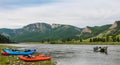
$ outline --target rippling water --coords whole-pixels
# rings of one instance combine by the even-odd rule
[[[102,53],[97,52],[99,53],[97,53],[93,52],[93,47],[98,46],[98,45],[61,45],[55,44],[57,45],[45,44],[11,44],[9,45],[16,46],[29,48],[33,48],[37,49],[37,52],[40,53],[46,53],[46,55],[52,55],[53,57],[53,59],[52,60],[57,62],[57,65],[120,65],[120,46],[118,45],[119,46],[115,45],[107,45],[108,47],[108,54]],[[99,45],[101,46],[102,46],[104,45]]]

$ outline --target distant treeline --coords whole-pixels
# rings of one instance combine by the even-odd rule
[[[0,35],[0,43],[10,43],[12,41],[9,39],[10,38],[3,35]]]
[[[104,38],[98,38],[100,37],[96,38],[92,38],[91,37],[90,42],[120,42],[120,38],[118,37],[108,36]]]
[[[120,42],[120,37],[118,36],[119,37],[108,36],[103,38],[98,37],[87,39],[89,40],[79,39],[81,38],[77,39],[74,39],[68,38],[65,40],[66,39],[62,40],[55,40],[53,41],[49,39],[44,41],[42,41],[42,43],[46,42],[52,44],[75,44],[73,43],[77,44],[81,43],[80,44],[82,43],[91,42],[103,42],[101,43],[106,42]]]

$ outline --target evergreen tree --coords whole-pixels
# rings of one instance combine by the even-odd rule
[[[80,42],[82,42],[82,39],[80,39]]]
[[[110,41],[109,40],[109,36],[106,36],[106,42]]]
[[[6,37],[2,35],[0,35],[0,43],[8,43],[12,41],[8,38],[10,37]]]
[[[69,38],[67,38],[67,41],[71,41],[71,39]]]
[[[106,39],[102,38],[102,42],[105,42],[105,40]]]
[[[93,39],[90,39],[90,42],[93,42]]]
[[[120,40],[118,36],[116,40],[118,42],[120,42]]]

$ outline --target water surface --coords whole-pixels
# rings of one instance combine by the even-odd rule
[[[99,45],[60,45],[58,44],[53,45],[49,44],[11,44],[9,45],[21,47],[32,48],[37,49],[37,52],[40,53],[46,53],[46,55],[50,55],[54,57],[53,58],[52,60],[57,62],[57,65],[120,65],[120,46],[118,45],[107,45],[108,47],[108,54],[102,53],[97,52],[99,53],[97,53],[93,52],[93,47],[98,46]],[[105,45],[100,45],[99,46],[103,46]]]

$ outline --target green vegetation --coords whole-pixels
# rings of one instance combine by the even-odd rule
[[[108,30],[111,25],[104,25],[102,26],[89,27],[87,28],[90,29],[92,32],[91,33],[85,32],[82,33],[78,36],[82,39],[87,39],[93,37],[94,37],[107,30],[107,28]]]
[[[91,37],[90,42],[120,42],[120,37],[107,36],[107,37],[102,38],[96,37],[98,38],[92,38]]]
[[[0,43],[8,43],[12,41],[9,39],[9,38],[2,35],[0,35]]]
[[[88,41],[93,42],[119,42],[120,34],[120,21],[116,21],[115,24],[104,25],[102,26],[97,26],[91,27],[87,26],[87,28],[80,28],[70,25],[66,25],[56,24],[52,25],[44,23],[38,23],[30,24],[19,29],[0,29],[0,34],[4,34],[3,33],[7,35],[11,39],[17,42],[42,42],[40,43],[49,42],[53,44],[58,42],[55,41],[59,40],[57,41],[63,41],[58,43],[68,43],[66,42],[73,43],[73,40],[78,41],[76,40],[80,40],[80,42],[79,43],[83,41],[83,42],[85,41],[90,42]],[[68,41],[72,41],[70,42]],[[92,32],[89,32],[90,31]]]
[[[74,39],[78,39],[79,37],[75,35],[82,33],[81,32],[82,29],[80,28],[74,27],[76,26],[66,25],[59,25],[58,27],[52,28],[53,27],[49,24],[43,23],[36,23],[34,24],[30,24],[26,26],[22,27],[24,28],[16,29],[0,29],[0,34],[4,34],[3,33],[9,36],[9,38],[17,42],[39,42],[44,41],[42,42],[46,41],[61,40],[66,40],[67,38]]]
[[[48,41],[42,42],[24,42],[27,44],[72,44],[85,45],[120,45],[120,42],[89,42],[89,40],[81,40],[83,41],[79,40],[73,40],[75,39],[68,41],[63,41],[59,40],[55,41],[51,41],[47,42]]]
[[[19,59],[18,56],[5,56],[0,54],[0,65],[54,65],[56,64],[50,61],[46,61],[34,62],[25,62]],[[0,45],[0,52],[2,52],[2,49],[5,48],[16,48],[14,47],[8,46]]]

